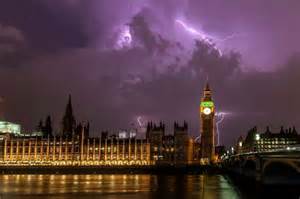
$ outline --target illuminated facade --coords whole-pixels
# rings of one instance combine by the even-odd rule
[[[0,121],[0,134],[13,134],[20,135],[21,133],[21,126],[19,124],[15,124],[10,122],[2,121]]]
[[[0,142],[0,163],[10,165],[39,165],[43,166],[58,165],[93,165],[116,166],[137,165],[135,166],[162,164],[187,164],[191,163],[193,155],[193,141],[187,136],[187,126],[186,122],[182,127],[175,123],[174,135],[164,135],[164,125],[160,124],[157,128],[153,123],[149,124],[147,135],[150,135],[146,139],[126,138],[122,139],[115,136],[108,136],[108,133],[104,133],[99,137],[88,137],[84,127],[79,133],[73,133],[73,137],[59,136],[50,136],[46,137],[40,136],[9,136]]]
[[[165,126],[162,122],[158,126],[150,122],[147,126],[146,140],[149,140],[150,146],[150,154],[151,162],[155,162],[157,164],[170,164],[174,165],[191,164],[193,160],[194,152],[194,143],[193,139],[189,138],[188,133],[188,126],[186,122],[181,126],[175,122],[174,125],[174,135],[165,135]]]
[[[204,90],[204,94],[201,100],[200,107],[200,114],[201,126],[200,130],[201,138],[201,159],[202,163],[206,164],[207,163],[213,162],[215,158],[215,108],[214,103],[212,99],[212,93],[210,89],[208,84],[207,84]]]
[[[280,149],[287,149],[296,145],[300,145],[300,137],[297,132],[295,128],[295,127],[284,130],[282,126],[279,133],[272,133],[269,128],[270,127],[267,127],[265,132],[264,133],[260,133],[257,128],[256,126],[248,131],[248,133],[245,139],[243,141],[242,137],[239,138],[237,143],[235,147],[236,148],[235,152],[237,153],[258,152],[265,152],[272,151]]]
[[[45,138],[41,137],[13,137],[4,140],[2,144],[1,155],[3,162],[7,164],[53,165],[151,165],[149,154],[149,144],[146,140],[128,139],[120,139],[104,137],[94,138],[84,137],[84,131],[82,131],[81,135],[70,138],[59,136]]]
[[[185,121],[181,127],[176,121],[174,124],[174,133],[165,135],[165,125],[161,122],[157,125],[151,122],[147,124],[146,137],[138,139],[137,132],[133,130],[127,131],[120,131],[116,134],[109,134],[109,132],[102,132],[100,137],[89,137],[89,122],[77,123],[73,114],[71,95],[69,97],[65,113],[62,120],[62,127],[61,132],[53,136],[50,115],[47,118],[44,126],[41,121],[36,132],[28,134],[21,133],[21,129],[19,125],[8,123],[0,123],[0,165],[25,165],[23,166],[36,165],[46,166],[55,165],[93,165],[116,166],[137,165],[135,166],[146,165],[159,165],[163,164],[172,165],[184,165],[193,163],[195,159],[195,147],[194,140],[188,136],[188,126]],[[203,109],[203,114],[208,115],[214,113],[214,108],[210,104],[211,102],[205,98],[203,107],[210,107],[212,113],[208,113],[206,108]],[[207,96],[209,92],[205,91]],[[205,134],[205,138],[209,134]]]

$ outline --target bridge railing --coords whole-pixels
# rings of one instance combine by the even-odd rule
[[[242,153],[235,153],[237,154],[232,153],[228,153],[228,152],[221,156],[221,160],[225,161],[226,160],[237,157],[253,155],[265,155],[277,153],[283,152],[286,153],[300,152],[300,146],[296,145],[298,146],[291,146],[284,148],[268,150],[269,151],[253,151]]]

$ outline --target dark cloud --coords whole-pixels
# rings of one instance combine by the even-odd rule
[[[199,103],[205,81],[209,79],[218,111],[229,112],[221,126],[221,140],[226,144],[231,144],[238,135],[243,134],[255,124],[262,128],[268,124],[276,128],[282,124],[300,126],[297,109],[300,99],[298,92],[300,56],[296,54],[290,57],[298,48],[298,33],[300,29],[295,25],[299,15],[297,11],[300,4],[295,1],[284,2],[280,1],[261,1],[243,2],[203,1],[155,0],[126,2],[117,0],[91,1],[69,0],[26,1],[9,0],[0,4],[0,84],[1,96],[5,97],[6,116],[8,120],[19,122],[28,130],[33,129],[41,117],[51,114],[54,119],[55,129],[59,129],[68,94],[72,93],[75,113],[78,120],[91,120],[93,134],[103,129],[115,129],[129,127],[139,115],[145,120],[165,120],[170,127],[174,120],[180,121],[187,120],[190,125],[190,134],[194,136],[199,134]],[[174,22],[178,18],[185,20],[190,26],[218,37],[223,38],[234,32],[244,35],[216,46],[195,39],[197,38]],[[131,45],[123,48],[114,48],[121,29],[128,24],[134,41]],[[216,47],[222,48],[222,56]]]
[[[242,33],[242,35],[223,44],[228,48],[232,48],[236,49],[243,54],[244,61],[247,67],[256,68],[260,70],[272,70],[278,65],[282,64],[290,54],[299,51],[298,43],[300,30],[299,26],[297,25],[299,17],[300,2],[295,0],[279,1],[271,1],[273,0],[261,1],[257,0],[253,1],[230,1],[214,0],[210,1],[202,0],[190,0],[188,7],[188,18],[194,23],[202,24],[202,29],[211,33],[219,35],[220,37],[234,33]]]
[[[130,26],[130,30],[132,34],[134,42],[139,43],[145,47],[150,53],[154,53],[154,51],[158,51],[158,53],[163,53],[165,48],[167,47],[167,42],[163,39],[160,37],[156,37],[156,35],[152,33],[152,32],[148,26],[147,22],[146,22],[144,17],[141,15],[137,15],[133,17],[132,22],[128,25]]]
[[[162,74],[154,69],[140,76],[132,75],[126,76],[131,69],[126,57],[133,52],[127,51],[116,54],[112,52],[99,55],[92,50],[82,50],[65,53],[59,56],[55,55],[35,61],[30,69],[22,70],[23,78],[18,78],[8,86],[13,89],[3,93],[8,97],[7,104],[13,115],[7,114],[12,118],[19,114],[18,122],[33,125],[41,116],[51,113],[58,128],[65,104],[67,94],[72,92],[74,101],[74,108],[78,119],[88,119],[92,121],[93,131],[96,132],[100,129],[114,129],[118,127],[128,127],[140,115],[149,120],[165,120],[169,125],[175,120],[187,120],[190,125],[190,133],[196,137],[198,130],[198,107],[207,72],[211,79],[211,83],[218,110],[232,113],[226,117],[222,128],[222,140],[227,144],[232,142],[237,135],[242,134],[253,125],[257,125],[261,127],[265,125],[298,124],[297,111],[292,107],[297,106],[299,96],[293,94],[292,86],[297,87],[292,83],[297,81],[299,72],[297,68],[300,62],[296,55],[279,71],[273,73],[243,72],[237,72],[239,56],[227,55],[223,57],[217,56],[213,52],[201,51],[201,43],[196,44],[190,64],[176,71],[171,68]],[[13,71],[8,72],[1,70],[1,81],[9,83],[9,78],[13,76]],[[12,108],[19,103],[17,98],[21,93],[23,102],[28,106],[19,106]],[[121,63],[128,70],[120,70],[118,67]],[[208,60],[218,63],[211,68]],[[25,117],[30,111],[31,118]],[[113,61],[112,57],[119,57]],[[0,89],[5,91],[4,86]]]
[[[20,65],[24,61],[29,58],[29,56],[26,51],[27,50],[26,45],[26,41],[22,32],[14,27],[10,26],[2,26],[0,23],[0,67],[16,67]]]
[[[254,71],[249,73],[237,72],[235,67],[229,68],[225,67],[231,63],[238,63],[238,57],[230,57],[226,58],[219,58],[216,68],[210,68],[211,76],[213,79],[211,83],[218,111],[228,112],[221,127],[222,139],[225,144],[231,143],[240,134],[245,135],[247,129],[255,125],[264,130],[265,126],[269,125],[273,127],[277,130],[281,125],[299,125],[300,121],[298,114],[298,110],[293,107],[298,107],[300,95],[296,92],[300,71],[299,72],[300,57],[293,57],[281,70],[274,72],[259,73]],[[130,87],[124,95],[125,103],[124,107],[126,107],[137,114],[144,113],[148,113],[150,117],[155,120],[163,119],[170,124],[173,120],[181,120],[186,119],[191,125],[191,132],[195,137],[198,132],[198,108],[201,95],[205,80],[203,72],[192,75],[196,65],[185,68],[178,72],[169,71],[163,74],[156,74],[150,82],[146,81],[142,81],[134,86],[130,85]],[[202,71],[205,59],[199,59],[197,70]],[[212,60],[214,55],[206,55],[206,59],[210,57]],[[198,56],[202,57],[199,52]]]
[[[199,77],[206,75],[207,79],[214,82],[215,81],[222,82],[227,79],[231,77],[235,73],[240,72],[240,55],[235,52],[231,52],[228,54],[220,55],[219,51],[212,46],[206,43],[201,42],[196,40],[195,43],[195,48],[192,54],[191,59],[188,64]]]
[[[32,48],[42,51],[56,51],[62,48],[71,48],[82,47],[87,44],[87,39],[85,34],[81,27],[81,22],[80,15],[71,12],[67,12],[57,3],[55,9],[49,9],[44,2],[33,0],[24,1],[12,0],[7,0],[2,2],[0,8],[0,22],[5,26],[12,26],[21,31],[28,41],[28,45]]]

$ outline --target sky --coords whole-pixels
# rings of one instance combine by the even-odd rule
[[[212,89],[217,111],[226,113],[223,121],[219,124],[221,144],[229,145],[234,143],[240,135],[245,136],[248,130],[256,124],[263,132],[267,125],[276,133],[282,124],[286,127],[294,125],[300,129],[300,119],[299,115],[300,97],[298,86],[300,82],[300,67],[299,40],[300,31],[299,18],[300,2],[296,0],[254,0],[248,1],[200,0],[43,0],[3,0],[0,4],[0,84],[1,108],[6,120],[22,124],[23,130],[30,131],[34,129],[40,119],[45,119],[48,114],[52,116],[55,130],[59,131],[68,96],[72,95],[73,107],[77,121],[90,121],[92,134],[97,135],[100,131],[139,126],[138,118],[144,124],[148,121],[164,121],[169,128],[167,133],[171,133],[174,120],[182,123],[185,119],[189,124],[189,134],[194,137],[199,136],[199,103],[205,83],[208,79]]]

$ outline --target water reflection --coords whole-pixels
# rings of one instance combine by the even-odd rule
[[[186,198],[192,198],[203,199],[201,198],[216,199],[221,198],[228,199],[258,197],[253,195],[249,197],[245,193],[241,193],[228,179],[221,175],[180,175],[176,176],[156,175],[0,175],[0,199],[30,198],[38,198],[43,197],[44,199],[53,198],[57,199],[82,198],[98,198],[100,197],[110,199],[131,199],[140,198],[144,199],[151,198],[160,198],[164,199],[171,198],[179,199]]]

